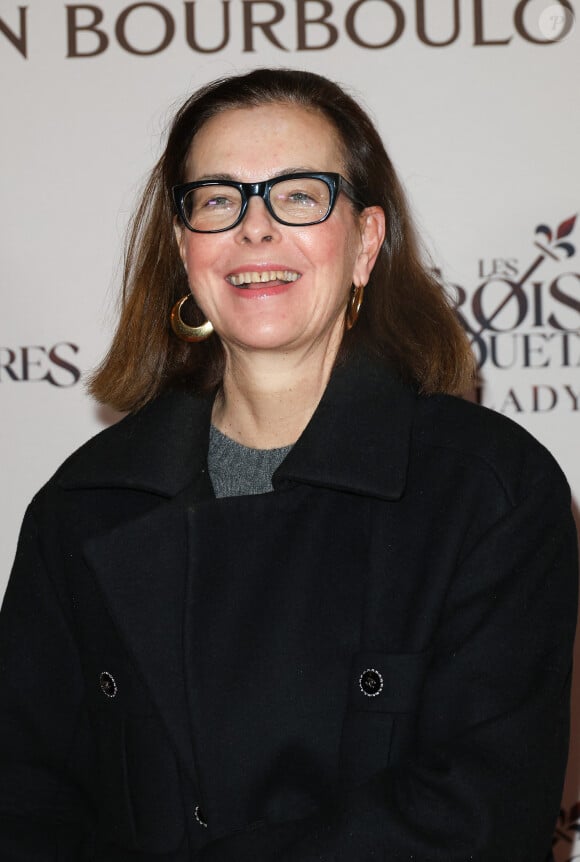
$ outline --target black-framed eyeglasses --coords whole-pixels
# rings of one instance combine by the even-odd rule
[[[215,233],[232,229],[240,223],[245,215],[250,197],[257,196],[262,198],[271,216],[281,224],[289,226],[307,226],[322,223],[331,215],[340,190],[360,206],[365,206],[358,200],[354,187],[338,173],[326,172],[298,172],[281,175],[258,183],[246,183],[217,179],[211,179],[176,185],[172,190],[176,210],[184,225],[193,232]]]

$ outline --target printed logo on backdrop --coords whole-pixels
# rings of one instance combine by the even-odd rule
[[[41,346],[0,347],[0,383],[46,382],[57,387],[71,387],[78,383],[81,377],[80,369],[73,360],[79,351],[79,347],[75,344],[70,342],[61,342],[49,347]]]
[[[551,854],[545,862],[580,862],[580,846],[578,846],[578,841],[580,837],[580,802],[577,802],[568,809],[561,808],[553,837]]]
[[[478,261],[476,288],[454,285],[457,315],[470,338],[482,379],[493,378],[493,386],[482,385],[478,392],[479,401],[501,412],[521,413],[525,412],[580,411],[580,270],[575,261],[576,247],[571,240],[578,219],[575,214],[555,225],[538,224],[532,233],[529,249],[521,258],[483,258]],[[529,383],[501,383],[501,371],[509,381],[529,379]]]
[[[98,57],[114,47],[133,55],[148,56],[164,52],[175,42],[201,54],[214,54],[227,49],[253,52],[272,45],[282,52],[324,50],[346,41],[368,50],[388,49],[403,39],[413,39],[430,48],[445,48],[457,42],[466,42],[474,47],[507,46],[520,40],[540,46],[555,44],[568,36],[574,28],[574,13],[570,0],[506,0],[491,11],[491,0],[448,0],[435,4],[422,0],[355,0],[347,3],[321,0],[218,0],[205,5],[191,0],[180,5],[155,2],[131,3],[114,13],[104,4],[65,4],[60,11],[68,59]],[[16,4],[0,17],[0,50],[10,44],[22,57],[28,59],[29,34],[35,27],[34,10]]]

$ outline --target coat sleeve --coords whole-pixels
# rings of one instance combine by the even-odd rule
[[[307,820],[279,824],[221,839],[210,844],[198,858],[204,862],[390,862],[542,862],[547,856],[559,804],[568,747],[569,695],[578,574],[576,533],[571,515],[569,489],[558,471],[529,488],[522,502],[514,506],[477,541],[457,568],[438,630],[418,718],[415,750],[403,765],[378,772],[371,780],[351,790],[339,803]]]
[[[78,862],[86,858],[90,828],[89,806],[74,750],[89,749],[82,738],[88,731],[82,717],[82,679],[75,646],[62,604],[48,575],[39,547],[38,534],[33,513],[29,510],[23,522],[13,569],[4,599],[0,621],[0,858],[14,862]],[[75,775],[71,766],[73,759],[77,763]]]

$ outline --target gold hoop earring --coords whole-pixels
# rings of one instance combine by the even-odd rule
[[[189,342],[200,342],[207,339],[211,335],[214,330],[213,326],[209,320],[199,326],[190,326],[183,321],[181,317],[181,307],[193,296],[189,293],[175,303],[171,311],[170,318],[170,323],[174,333],[178,337],[182,340]]]
[[[360,311],[362,305],[365,285],[353,285],[350,299],[347,306],[346,315],[346,329],[349,330],[353,328],[358,318]]]

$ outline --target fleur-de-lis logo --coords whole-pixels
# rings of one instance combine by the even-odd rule
[[[575,227],[577,217],[576,215],[563,221],[558,227],[554,236],[552,229],[548,226],[544,224],[538,225],[535,231],[536,235],[540,234],[546,237],[548,243],[551,247],[551,249],[544,244],[537,241],[534,244],[544,253],[558,261],[562,256],[561,252],[555,252],[556,249],[561,249],[567,258],[573,256],[576,250],[574,245],[569,242],[556,242],[570,235]]]
[[[567,811],[561,807],[556,827],[554,831],[552,843],[552,852],[548,857],[547,862],[578,862],[580,855],[574,848],[575,842],[580,834],[580,802],[577,802]]]

